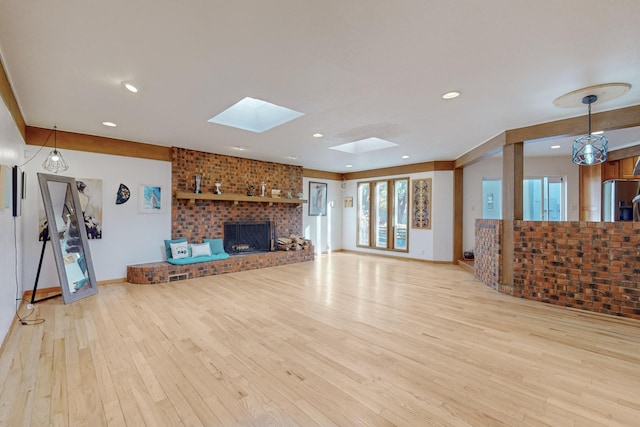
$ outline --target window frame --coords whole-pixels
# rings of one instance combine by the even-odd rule
[[[357,182],[357,187],[356,238],[356,247],[379,250],[405,253],[409,253],[409,214],[408,210],[410,206],[410,181],[409,177],[402,177],[378,180],[370,180]],[[395,218],[397,215],[396,199],[397,183],[401,181],[405,181],[406,194],[407,202],[405,206],[406,211],[406,243],[404,248],[396,248],[395,223]],[[378,234],[376,231],[376,224],[378,224],[378,207],[376,203],[377,184],[386,184],[387,188],[386,201],[386,247],[378,246]],[[368,244],[363,244],[360,242],[361,232],[361,213],[363,202],[361,198],[362,193],[360,189],[362,185],[368,185],[368,212],[369,216],[368,221]]]

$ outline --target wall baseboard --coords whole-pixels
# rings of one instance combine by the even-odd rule
[[[54,294],[61,293],[61,288],[58,286],[54,287],[42,288],[36,290],[36,298],[40,299],[40,298],[48,296]],[[96,282],[98,286],[101,286],[116,283],[121,283],[126,282],[126,278],[120,278],[116,279],[113,279],[101,281]],[[29,302],[33,293],[33,290],[27,290],[23,292],[23,301]]]

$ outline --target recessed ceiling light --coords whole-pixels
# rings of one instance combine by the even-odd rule
[[[592,135],[600,135],[604,133],[604,131],[595,131],[597,132],[592,132]]]
[[[234,146],[232,147],[231,148],[238,151],[243,151],[247,150],[247,148],[242,146]]]
[[[403,154],[402,159],[407,159],[411,157],[408,155],[404,155]]]
[[[456,91],[452,91],[444,94],[442,96],[443,99],[452,99],[457,98],[460,94],[460,92]]]
[[[107,121],[102,122],[103,125],[109,127],[116,127],[117,125],[113,122]]]
[[[123,87],[129,91],[133,93],[137,93],[139,90],[139,88],[130,82],[122,82]]]
[[[354,166],[350,164],[346,164],[345,167],[347,168],[351,168]]]
[[[559,145],[554,145],[549,148],[554,149],[558,149],[562,147]]]
[[[298,157],[291,155],[293,156],[288,156],[285,158],[289,159],[294,160]]]
[[[304,113],[293,110],[258,99],[246,97],[240,101],[208,120],[208,122],[232,127],[257,133],[261,133],[300,117],[304,115]]]
[[[314,133],[312,136],[315,138],[322,138],[323,136],[323,134],[321,133]]]

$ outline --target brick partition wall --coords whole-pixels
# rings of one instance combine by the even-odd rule
[[[514,286],[502,284],[501,267],[502,263],[501,248],[503,222],[499,220],[487,220],[477,219],[475,230],[475,275],[478,280],[502,293],[518,297],[606,314],[640,319],[640,222],[554,222],[514,221]]]
[[[475,277],[483,283],[499,291],[502,284],[502,220],[477,219],[475,226],[475,241],[474,252],[475,258],[474,262],[475,270]]]
[[[640,319],[640,223],[625,222],[621,223],[599,222],[550,222],[514,221],[514,296],[601,313]]]
[[[271,189],[280,189],[283,198],[289,190],[295,195],[303,190],[303,167],[239,158],[172,147],[172,238],[186,237],[190,242],[199,242],[204,238],[223,238],[223,222],[254,221],[271,221],[275,228],[276,237],[302,234],[302,220],[303,212],[297,204],[274,204],[270,206],[266,203],[242,202],[235,204],[229,201],[197,200],[193,203],[188,200],[179,200],[175,198],[176,190],[185,191],[195,191],[194,178],[197,172],[203,176],[201,191],[205,193],[213,193],[215,187],[214,182],[222,182],[221,192],[231,194],[247,194],[247,185],[254,185],[259,196],[261,181],[266,183],[267,196],[271,194]]]

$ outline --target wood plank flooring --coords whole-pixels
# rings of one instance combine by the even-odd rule
[[[115,284],[100,287],[98,295],[64,306],[60,298],[37,304],[38,317],[47,321],[35,326],[16,325],[7,338],[0,360],[0,425],[5,426],[393,426],[636,426],[640,424],[640,322],[556,307],[501,295],[486,287],[457,265],[439,265],[347,253],[322,256],[311,262],[151,286]]]

